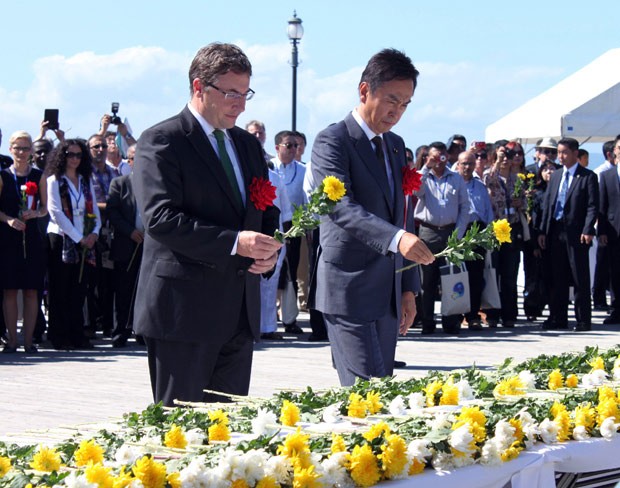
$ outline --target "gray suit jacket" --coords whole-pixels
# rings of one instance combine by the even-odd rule
[[[600,212],[597,233],[600,235],[607,235],[608,239],[613,240],[620,238],[620,183],[617,168],[615,167],[602,172],[599,176],[600,194]]]
[[[272,235],[278,224],[279,211],[274,205],[265,211],[259,211],[250,200],[248,187],[255,176],[269,179],[260,143],[247,132],[237,127],[229,130],[244,177],[247,199],[246,208],[240,209],[232,195],[232,189],[217,155],[200,125],[186,106],[181,113],[146,130],[139,139],[132,181],[136,198],[145,228],[143,256],[135,306],[134,330],[139,334],[156,339],[197,342],[221,342],[236,329],[242,308],[246,310],[252,332],[258,339],[260,324],[260,276],[246,272],[253,260],[231,254],[238,231],[250,230]]]
[[[350,113],[344,120],[327,128],[316,137],[313,147],[311,165],[314,180],[318,185],[326,176],[333,175],[345,183],[346,195],[337,205],[333,213],[322,219],[320,230],[320,246],[316,272],[316,290],[315,307],[325,313],[369,320],[375,320],[387,315],[391,308],[398,318],[400,314],[400,299],[402,291],[414,291],[417,269],[408,272],[395,274],[396,269],[404,266],[402,255],[388,251],[388,246],[398,230],[404,227],[404,195],[402,191],[402,168],[406,163],[404,142],[400,137],[390,132],[383,135],[394,179],[394,199],[392,197],[385,173],[381,168],[370,142]]]

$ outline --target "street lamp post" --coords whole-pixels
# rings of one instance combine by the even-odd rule
[[[287,34],[292,44],[292,57],[291,61],[292,69],[292,130],[296,131],[296,104],[297,78],[298,56],[298,52],[297,45],[303,36],[304,31],[302,25],[302,20],[298,18],[294,10],[294,15],[288,22]]]

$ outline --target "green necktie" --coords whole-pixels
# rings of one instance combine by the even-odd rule
[[[226,149],[224,140],[225,136],[223,131],[219,129],[214,129],[213,134],[217,142],[219,159],[225,172],[234,193],[234,197],[241,208],[243,208],[243,202],[231,160]]]

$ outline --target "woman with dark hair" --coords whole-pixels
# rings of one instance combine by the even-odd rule
[[[523,160],[523,150],[520,144],[515,142],[508,142],[497,147],[494,165],[485,173],[484,182],[487,187],[491,201],[495,219],[507,219],[511,226],[511,243],[504,243],[496,253],[497,266],[497,274],[500,285],[501,311],[491,310],[487,313],[487,322],[490,327],[495,327],[501,317],[503,327],[514,328],[518,313],[517,295],[517,282],[521,250],[524,242],[530,239],[525,213],[526,207],[525,192],[515,193],[515,185]]]
[[[419,172],[424,166],[428,158],[429,152],[429,145],[421,145],[416,149],[415,154],[415,167]]]
[[[51,220],[48,227],[49,247],[49,325],[48,337],[55,349],[91,348],[92,346],[84,334],[84,325],[83,306],[86,294],[88,280],[95,262],[94,246],[97,240],[101,222],[100,213],[95,201],[94,192],[90,177],[92,172],[91,158],[90,153],[84,141],[76,139],[68,139],[59,144],[48,163],[50,175],[47,180],[48,203]]]
[[[3,353],[13,353],[17,351],[18,290],[22,289],[23,299],[23,331],[25,352],[30,354],[38,352],[33,342],[33,335],[38,309],[37,290],[42,288],[45,271],[45,257],[43,239],[35,220],[46,215],[46,183],[42,171],[30,164],[30,157],[32,150],[31,136],[27,132],[19,131],[11,135],[9,148],[14,161],[10,167],[2,171],[0,176],[0,221],[7,225],[0,225],[0,286],[3,290],[3,298],[2,302],[4,317],[8,332],[8,344],[3,348]]]
[[[542,215],[542,204],[548,182],[557,167],[551,160],[545,160],[540,166],[536,174],[533,195],[529,196],[532,200],[530,219],[530,226],[531,240],[527,242],[524,251],[524,269],[525,273],[524,308],[528,321],[532,322],[542,315],[542,311],[548,302],[548,278],[550,271],[549,260],[545,255],[547,251],[541,250],[537,241]]]

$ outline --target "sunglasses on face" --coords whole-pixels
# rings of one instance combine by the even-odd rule
[[[478,158],[483,159],[487,159],[488,156],[486,152],[482,152],[480,153],[475,153],[475,156],[478,160]]]
[[[98,144],[90,146],[90,149],[95,149],[97,150],[102,148],[105,149],[109,146],[106,144]]]
[[[18,151],[26,152],[31,150],[31,147],[29,146],[13,146],[13,150]]]
[[[544,149],[543,148],[542,153],[548,156],[553,156],[557,155],[557,150],[549,149]]]
[[[67,151],[65,154],[67,159],[74,158],[81,159],[82,155],[82,153],[80,152],[71,152]]]
[[[282,144],[277,144],[281,147],[288,149],[294,148],[298,148],[299,146],[299,144],[295,143],[280,143]]]

